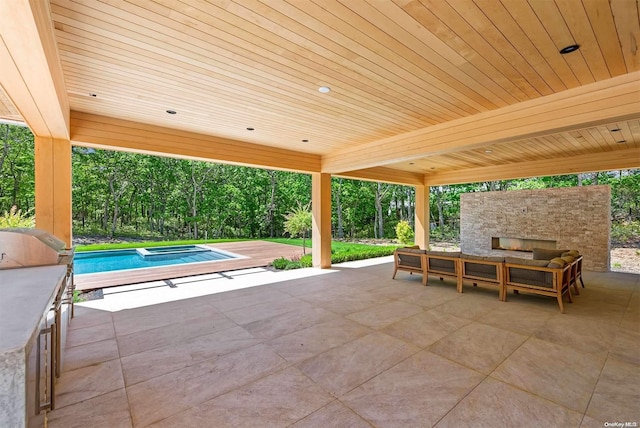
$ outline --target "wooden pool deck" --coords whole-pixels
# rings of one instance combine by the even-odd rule
[[[107,287],[183,277],[204,274],[267,266],[274,260],[280,257],[290,258],[299,257],[304,253],[302,247],[263,241],[244,241],[240,242],[218,243],[210,247],[244,256],[244,258],[209,262],[191,263],[152,268],[77,275],[75,277],[76,289],[82,291],[98,289]]]

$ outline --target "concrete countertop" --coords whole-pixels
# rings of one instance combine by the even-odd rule
[[[50,307],[56,295],[57,287],[65,275],[67,267],[63,265],[0,270],[0,356],[26,347],[35,333],[41,318]]]

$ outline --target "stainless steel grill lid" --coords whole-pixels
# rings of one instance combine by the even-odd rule
[[[69,255],[73,253],[73,250],[68,250],[64,241],[45,231],[33,228],[10,228],[6,229],[0,229],[0,269],[5,269],[36,266],[51,265],[65,263]]]

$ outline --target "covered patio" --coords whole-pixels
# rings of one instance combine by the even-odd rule
[[[639,422],[639,275],[585,271],[586,288],[563,315],[545,298],[521,295],[500,303],[493,292],[479,288],[458,295],[446,281],[423,287],[415,276],[391,281],[391,262],[331,267],[331,179],[335,176],[415,186],[415,237],[422,249],[429,245],[429,190],[431,186],[640,167],[640,80],[638,3],[630,1],[332,1],[168,1],[0,0],[0,120],[26,124],[35,136],[35,225],[72,244],[72,146],[128,151],[307,173],[312,176],[313,264],[308,276],[261,283],[257,276],[245,276],[253,287],[212,294],[194,291],[194,297],[114,312],[79,306],[67,343],[67,361],[59,383],[57,409],[48,414],[49,426],[406,426],[602,426],[606,422]]]
[[[425,288],[417,275],[399,274],[396,280],[389,279],[393,263],[384,258],[362,262],[350,262],[330,269],[281,272],[240,271],[227,277],[193,277],[175,281],[178,289],[145,288],[77,306],[67,344],[65,371],[59,381],[58,409],[48,414],[50,427],[127,427],[131,426],[194,427],[214,426],[225,427],[415,427],[542,426],[603,427],[605,422],[637,421],[640,379],[638,350],[640,323],[640,276],[631,274],[586,272],[587,287],[561,315],[553,298],[522,294],[509,296],[509,302],[499,302],[495,289],[468,287],[463,295],[455,292],[455,281],[432,279]],[[172,296],[199,296],[150,305],[160,292],[166,301]]]

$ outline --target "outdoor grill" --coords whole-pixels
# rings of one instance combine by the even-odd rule
[[[66,243],[49,233],[38,229],[22,228],[14,228],[10,229],[0,229],[0,269],[22,268],[38,266],[67,264],[70,274],[72,269],[74,250],[66,248]]]
[[[59,288],[51,308],[56,326],[55,331],[56,352],[55,365],[55,376],[59,377],[63,363],[61,351],[66,339],[66,328],[74,315],[73,296],[75,289],[73,274],[74,248],[66,248],[66,243],[48,232],[33,228],[9,228],[0,230],[0,270],[28,268],[40,266],[57,265],[67,265],[65,284]]]

